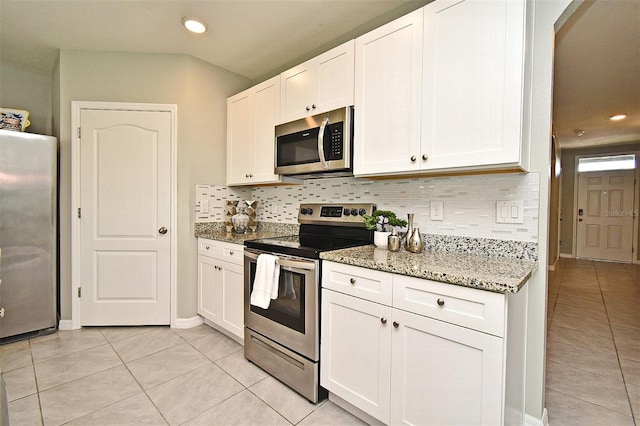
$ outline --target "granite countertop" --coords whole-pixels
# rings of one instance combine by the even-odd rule
[[[218,241],[243,245],[245,241],[262,238],[269,238],[290,235],[298,235],[298,226],[286,224],[260,224],[255,232],[247,232],[240,234],[233,232],[227,232],[225,224],[221,222],[206,222],[202,223],[195,223],[194,232],[195,237],[211,239]]]
[[[405,251],[392,252],[370,245],[321,253],[321,259],[388,272],[410,276],[501,293],[517,293],[531,276],[532,272],[537,269],[537,261],[529,260],[498,258],[474,254],[455,253],[426,250],[422,253],[416,254]]]
[[[225,230],[210,230],[208,231],[195,232],[195,236],[197,237],[210,239],[218,241],[238,244],[243,245],[245,241],[262,238],[268,238],[290,235],[271,231],[265,231],[247,232],[243,234],[238,234],[234,232],[228,232]]]

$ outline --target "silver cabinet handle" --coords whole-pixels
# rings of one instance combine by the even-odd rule
[[[316,105],[314,104],[312,104],[312,109],[316,109]]]
[[[438,306],[442,307],[443,305],[444,307],[445,302],[442,298],[438,298],[437,301]]]
[[[163,235],[167,233],[167,228],[165,227],[161,227],[158,232]]]
[[[399,323],[395,321],[393,323],[394,328],[398,328],[399,327]]]
[[[385,325],[387,323],[387,319],[383,317],[380,319],[382,324]]]
[[[231,250],[229,253],[230,256],[233,256],[234,254],[233,250],[232,252]]]
[[[308,105],[306,108],[306,111],[310,111],[310,107]]]
[[[428,161],[428,155],[424,154],[422,156],[422,160],[426,161],[427,159]]]
[[[417,156],[411,156],[410,160],[413,162],[415,162],[417,158],[415,157]]]
[[[350,278],[350,283],[353,285],[355,285],[356,281],[355,278]]]

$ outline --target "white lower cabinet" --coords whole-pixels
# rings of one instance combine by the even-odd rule
[[[506,315],[506,295],[387,273],[389,280],[382,280],[393,290],[393,302],[388,304],[363,299],[363,291],[355,291],[358,283],[369,273],[380,279],[379,271],[324,261],[322,298],[321,385],[343,401],[386,424],[441,425],[493,425],[521,423],[524,406],[524,350],[515,351],[518,358],[510,363],[514,370],[508,373],[520,377],[506,381],[506,359],[508,352],[503,328],[498,336],[440,319],[438,313],[426,315],[419,308],[420,314],[396,307],[400,300],[410,298],[417,305],[440,307],[448,321],[453,311],[466,318],[475,303],[479,313],[494,308],[491,318]],[[350,269],[356,278],[353,287],[337,286],[331,277],[348,275]],[[508,404],[510,418],[505,420],[505,408]],[[484,327],[483,320],[478,316],[477,327]],[[415,296],[423,289],[424,297]],[[504,394],[508,391],[514,394],[510,397]],[[520,316],[526,317],[526,308]],[[506,383],[513,384],[508,390]],[[478,300],[472,298],[477,292]]]
[[[243,246],[206,239],[198,238],[198,313],[214,325],[242,341],[244,337],[244,291]]]

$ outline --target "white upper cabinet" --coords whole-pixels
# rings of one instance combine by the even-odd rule
[[[227,185],[249,185],[265,183],[277,183],[282,181],[281,177],[274,173],[274,149],[275,127],[278,120],[280,108],[280,77],[275,77],[229,98],[227,102]]]
[[[374,174],[418,170],[420,162],[417,156],[420,151],[421,90],[422,84],[421,76],[423,41],[423,10],[419,9],[372,31],[356,39],[356,60],[354,138],[354,174]]]
[[[525,8],[523,0],[438,0],[424,7],[423,115],[422,124],[422,155],[429,156],[422,168],[431,169],[478,167],[497,165],[508,167],[528,166],[521,153],[523,105],[524,45]]]
[[[394,175],[463,170],[502,169],[528,169],[528,144],[522,133],[525,36],[525,0],[437,0],[422,8],[356,39],[354,175]]]
[[[279,123],[283,123],[346,106],[353,105],[354,87],[354,41],[352,40],[284,72],[280,75],[281,87],[281,113]]]

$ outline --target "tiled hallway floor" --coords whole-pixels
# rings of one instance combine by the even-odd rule
[[[165,327],[87,328],[76,331],[63,331],[47,336],[1,346],[1,363],[7,385],[11,426],[43,425],[218,425],[346,425],[363,423],[329,401],[312,404],[244,359],[242,346],[206,325],[188,329],[170,329]]]
[[[596,425],[611,426],[640,425],[640,266],[583,260],[561,259],[560,267],[549,274],[546,398],[550,426],[573,425]]]

